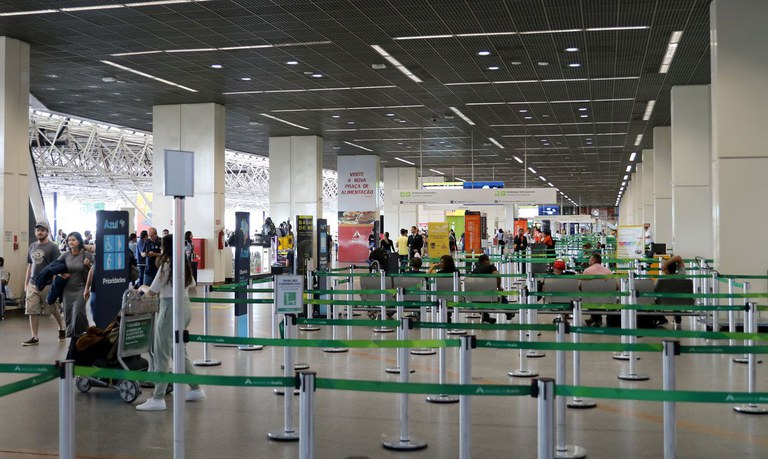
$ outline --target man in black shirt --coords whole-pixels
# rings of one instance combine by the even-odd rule
[[[409,251],[409,258],[413,258],[414,254],[418,253],[422,256],[422,250],[424,243],[423,238],[421,234],[420,235],[416,226],[411,226],[411,234],[408,239]]]
[[[148,237],[143,244],[142,249],[141,256],[146,258],[146,265],[143,282],[144,285],[151,285],[158,271],[156,260],[161,254],[162,242],[160,237],[158,237],[157,229],[151,226],[148,230]]]
[[[522,228],[518,228],[518,233],[513,240],[513,250],[516,257],[525,257],[528,244],[528,240],[524,234],[524,230]],[[521,261],[519,273],[526,273],[526,263],[522,262]]]

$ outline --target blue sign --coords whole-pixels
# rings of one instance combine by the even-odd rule
[[[130,278],[127,247],[129,214],[125,211],[105,211],[101,210],[96,212],[97,223],[96,240],[96,251],[92,289],[93,293],[92,298],[93,314],[95,325],[103,329],[115,318],[120,310],[122,301],[122,295],[129,286]]]
[[[483,181],[479,182],[463,182],[463,189],[487,189],[504,188],[504,182],[500,181]]]
[[[548,215],[546,216],[560,215],[560,207],[556,205],[542,205],[540,206],[539,207],[539,215],[543,216]]]

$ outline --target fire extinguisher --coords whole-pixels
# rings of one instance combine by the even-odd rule
[[[223,228],[219,230],[218,237],[218,248],[219,250],[223,250],[224,248],[224,230]]]

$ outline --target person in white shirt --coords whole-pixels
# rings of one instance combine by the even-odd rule
[[[653,242],[653,233],[651,229],[650,228],[651,225],[649,223],[645,223],[644,226],[644,243],[646,247],[650,247],[650,246]]]

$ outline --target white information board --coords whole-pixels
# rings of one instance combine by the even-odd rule
[[[275,275],[275,300],[276,310],[278,314],[302,313],[304,308],[303,297],[304,277],[300,275]]]
[[[390,195],[390,199],[393,204],[453,204],[464,205],[487,204],[507,205],[516,204],[557,204],[557,194],[554,188],[546,188],[520,188],[498,189],[441,189],[437,188],[416,190],[394,190]]]

